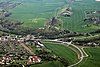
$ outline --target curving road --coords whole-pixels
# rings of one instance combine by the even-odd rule
[[[71,43],[73,42],[68,42],[58,41],[58,39],[54,39],[56,40],[47,40],[49,41],[61,43],[67,44],[72,46],[77,49],[80,53],[81,54],[80,59],[79,61],[74,64],[67,66],[69,67],[73,67],[77,65],[82,62],[85,57],[89,57],[88,56],[88,54],[84,51],[84,47],[80,48],[77,46],[73,44]],[[85,53],[85,56],[84,55]]]

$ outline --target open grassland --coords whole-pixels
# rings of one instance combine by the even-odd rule
[[[45,42],[44,45],[49,49],[53,51],[53,53],[57,55],[58,56],[64,57],[65,59],[69,61],[70,64],[75,63],[77,60],[77,54],[69,48],[64,46],[60,44],[55,43]]]
[[[65,1],[59,0],[49,0],[51,1],[47,0],[37,0],[39,1],[35,0],[23,0],[22,4],[19,6],[12,10],[10,11],[14,14],[10,17],[17,19],[18,19],[24,22],[23,26],[26,26],[36,28],[43,27],[44,25],[44,21],[45,23],[47,19],[53,17],[55,12],[56,8],[63,6],[64,2]],[[36,19],[37,19],[36,21],[35,19]],[[35,21],[34,23],[34,19]]]
[[[87,48],[84,50],[88,53],[89,57],[85,59],[84,60],[82,63],[77,66],[80,67],[100,67],[100,48]]]
[[[72,6],[73,11],[73,15],[69,18],[65,18],[63,19],[64,21],[64,28],[66,28],[67,30],[67,28],[73,31],[82,32],[86,32],[94,30],[100,28],[100,26],[91,25],[90,27],[84,27],[84,25],[89,24],[91,23],[85,22],[83,20],[85,16],[84,12],[87,11],[91,11],[100,10],[99,5],[100,7],[100,2],[95,2],[95,0],[82,0],[79,2],[74,2]]]
[[[23,0],[22,4],[11,10],[11,11],[13,14],[11,17],[15,19],[18,19],[24,22],[23,26],[27,26],[29,27],[36,28],[43,27],[45,22],[46,22],[47,19],[52,17],[55,16],[55,12],[60,12],[58,11],[57,10],[57,9],[62,7],[66,5],[67,5],[65,1],[66,0]],[[100,10],[99,5],[100,7],[100,2],[96,2],[95,0],[82,0],[78,1],[76,0],[76,2],[75,2],[71,5],[73,10],[73,14],[72,16],[68,18],[69,17],[61,17],[64,22],[64,28],[67,29],[74,31],[81,32],[85,32],[92,31],[96,29],[100,29],[100,26],[91,25],[90,27],[83,27],[87,24],[91,24],[87,22],[84,22],[83,20],[85,16],[84,12],[87,11],[89,11]],[[15,0],[14,0],[15,2],[17,1]],[[17,0],[20,1],[22,0]]]

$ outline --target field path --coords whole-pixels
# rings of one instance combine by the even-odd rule
[[[24,43],[19,44],[24,48],[31,54],[33,55],[34,54],[31,49],[27,47]]]

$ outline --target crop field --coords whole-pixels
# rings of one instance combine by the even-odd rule
[[[66,3],[66,0],[12,0],[15,2],[21,2],[22,4],[13,9],[10,10],[11,13],[12,11],[12,15],[11,17],[15,19],[17,19],[23,22],[24,22],[23,26],[30,27],[34,29],[37,28],[43,27],[45,22],[52,17],[56,15],[55,14],[61,10],[63,7],[64,6],[68,5],[68,3]],[[81,32],[87,32],[92,31],[98,29],[100,29],[100,24],[99,26],[93,25],[92,26],[92,23],[90,27],[84,27],[86,24],[91,24],[87,22],[85,22],[83,21],[85,16],[84,12],[87,11],[93,11],[98,10],[98,11],[100,10],[99,5],[100,7],[100,2],[96,2],[95,0],[75,0],[75,2],[71,5],[73,13],[74,14],[70,17],[60,17],[63,21],[64,26],[62,26],[66,29],[68,29],[72,31]],[[61,9],[59,9],[60,7]],[[3,0],[0,0],[1,1]]]
[[[87,48],[84,50],[88,53],[89,57],[90,58],[85,59],[85,61],[82,61],[84,62],[80,64],[79,67],[100,67],[100,48]]]
[[[92,25],[91,27],[82,27],[87,24],[90,24],[83,21],[83,20],[85,16],[84,12],[87,11],[89,11],[100,10],[99,5],[100,7],[100,2],[96,2],[95,0],[82,0],[79,2],[74,2],[72,6],[73,12],[73,16],[72,14],[71,18],[64,18],[64,22],[65,20],[64,25],[65,26],[64,29],[66,26],[66,30],[67,28],[74,31],[83,32],[85,32],[93,30],[100,28],[99,26]]]
[[[70,64],[75,63],[77,60],[77,54],[69,48],[59,44],[55,43],[45,42],[44,45],[49,49],[53,51],[55,55],[56,54],[58,56],[64,57],[65,59],[69,61]]]
[[[22,4],[18,6],[14,9],[11,10],[11,11],[13,14],[11,17],[15,19],[16,19],[20,20],[24,22],[23,26],[26,26],[30,27],[35,28],[43,27],[44,25],[44,24],[47,20],[48,19],[54,16],[54,15],[56,8],[63,6],[65,2],[61,0],[23,0]]]

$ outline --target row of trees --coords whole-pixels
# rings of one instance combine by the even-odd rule
[[[76,42],[90,42],[98,40],[100,40],[100,35],[98,34],[99,35],[90,36],[86,37],[76,38],[72,41]]]
[[[0,21],[0,31],[7,32],[5,33],[10,33],[19,35],[23,34],[21,35],[26,34],[35,33],[32,31],[35,31],[31,28],[30,28],[22,26],[23,23],[19,21],[10,19],[11,18],[5,18],[1,20]]]
[[[57,57],[54,53],[53,55],[53,51],[46,49],[42,49],[44,50],[38,50],[37,53],[38,51],[37,55],[41,58],[42,58],[43,61],[59,61],[60,62],[66,67],[70,64],[69,63],[65,58],[58,56]]]

